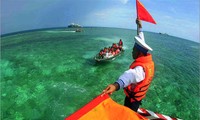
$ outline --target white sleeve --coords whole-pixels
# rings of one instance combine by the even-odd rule
[[[134,69],[130,69],[124,72],[119,78],[116,82],[119,83],[121,89],[122,88],[126,87],[130,84],[133,83],[137,83],[142,81],[143,79],[144,81],[145,75],[145,71],[144,73],[143,67],[139,66],[135,67]]]

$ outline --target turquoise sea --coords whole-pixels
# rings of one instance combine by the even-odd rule
[[[134,42],[135,30],[112,28],[91,28],[83,28],[84,32],[69,32],[67,28],[47,29],[37,30],[25,32],[20,32],[8,35],[1,36],[1,60],[0,64],[1,68],[1,120],[62,120],[80,108],[101,93],[104,88],[109,84],[114,82],[124,71],[128,69],[133,60],[131,54]],[[153,57],[155,64],[155,76],[145,99],[144,99],[141,107],[156,112],[186,120],[196,120],[200,119],[199,93],[200,61],[200,44],[195,42],[168,35],[149,32],[144,32],[146,41],[153,49]],[[114,60],[109,62],[99,63],[95,62],[93,58],[98,53],[101,48],[108,46],[119,41],[119,39],[123,39],[125,52]],[[125,97],[122,89],[112,94],[112,99],[122,105]]]

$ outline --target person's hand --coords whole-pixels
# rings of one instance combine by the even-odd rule
[[[139,25],[141,22],[137,17],[136,21],[136,25],[137,23]]]
[[[119,86],[117,85],[119,84],[113,83],[115,84],[111,84],[106,87],[102,92],[102,93],[101,97],[102,96],[106,94],[109,94],[110,95],[115,91],[117,90]]]
[[[142,25],[141,22],[137,17],[136,22],[136,23],[141,29]]]

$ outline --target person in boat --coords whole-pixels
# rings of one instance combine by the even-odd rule
[[[123,45],[123,43],[121,39],[120,39],[118,43],[118,47],[120,50],[121,52]]]
[[[123,44],[123,43],[121,39],[120,39],[118,43],[118,47],[120,50],[121,52]]]
[[[102,48],[99,53],[99,58],[103,58],[104,54],[104,50]]]
[[[117,52],[116,52],[118,48],[118,45],[115,43],[113,43],[111,47],[112,51],[112,55],[115,55],[119,53]]]
[[[135,59],[131,65],[130,64],[130,69],[126,71],[119,77],[117,81],[112,84],[109,85],[103,90],[102,95],[107,94],[112,94],[113,92],[123,88],[126,96],[125,98],[124,105],[128,107],[134,111],[137,111],[139,107],[139,105],[141,105],[142,100],[146,95],[148,89],[153,78],[154,74],[154,63],[152,59],[152,56],[149,52],[148,54],[148,50],[151,50],[152,52],[152,48],[148,46],[145,42],[144,35],[142,31],[142,27],[141,22],[137,19],[136,18],[136,23],[139,27],[139,34],[133,39],[135,39],[135,43],[133,48],[132,55],[133,59]]]
[[[115,51],[113,47],[110,48],[110,53],[114,56],[115,55]]]
[[[114,47],[114,52],[118,47],[116,43],[113,43],[112,46],[113,49]]]
[[[104,56],[105,58],[109,58],[109,48],[105,47],[104,50]]]
[[[117,54],[121,53],[120,52],[120,48],[117,48],[115,52]]]
[[[108,50],[108,48],[106,47],[104,47],[104,52],[105,54]]]
[[[121,39],[120,39],[118,44],[119,46],[123,46],[123,43]]]

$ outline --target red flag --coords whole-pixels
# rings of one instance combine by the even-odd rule
[[[142,3],[138,0],[136,0],[137,14],[138,19],[148,22],[155,24],[156,24],[155,20],[153,18],[145,8]]]

